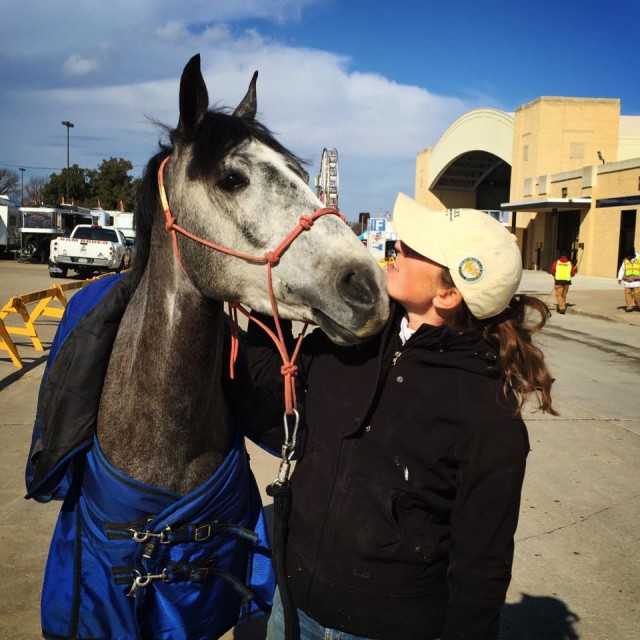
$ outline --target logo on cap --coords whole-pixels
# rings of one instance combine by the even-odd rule
[[[459,263],[458,272],[461,278],[467,282],[476,282],[483,276],[483,265],[477,258],[471,257],[466,257]]]

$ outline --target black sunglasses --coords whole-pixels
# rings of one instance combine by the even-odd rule
[[[406,257],[417,259],[424,259],[423,255],[414,250],[402,240],[400,240],[400,253]],[[394,254],[397,255],[397,250]]]

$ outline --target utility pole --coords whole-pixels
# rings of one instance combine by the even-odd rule
[[[19,169],[21,173],[21,197],[20,206],[24,206],[24,176],[25,168],[21,167]]]
[[[74,124],[69,121],[62,121],[61,124],[66,127],[67,131],[67,163],[66,186],[66,193],[65,202],[69,204],[69,129],[74,128]]]

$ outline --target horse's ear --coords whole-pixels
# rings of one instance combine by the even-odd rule
[[[256,86],[258,71],[255,71],[246,94],[232,115],[251,121],[255,120],[257,109]]]
[[[178,128],[185,129],[191,129],[195,127],[202,118],[206,112],[208,107],[208,94],[206,86],[200,70],[200,55],[196,54],[190,60],[185,67],[183,71],[180,83],[179,105],[180,111],[180,116]]]

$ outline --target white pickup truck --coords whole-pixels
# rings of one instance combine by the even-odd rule
[[[86,276],[95,271],[112,271],[119,272],[129,266],[131,253],[128,241],[119,229],[86,224],[76,226],[70,236],[56,238],[50,242],[49,271],[51,278],[61,278],[66,277],[68,269],[72,269],[82,276]]]

